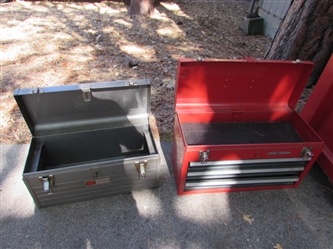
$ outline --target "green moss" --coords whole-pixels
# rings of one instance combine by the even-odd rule
[[[160,134],[160,139],[164,141],[171,142],[172,142],[173,136],[173,132],[171,131],[166,131],[161,133]]]

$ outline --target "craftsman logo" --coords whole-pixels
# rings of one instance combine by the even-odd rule
[[[92,186],[108,183],[110,183],[110,179],[108,178],[103,178],[105,179],[100,179],[87,181],[83,182],[85,183],[85,186]]]
[[[292,153],[289,151],[278,151],[276,152],[268,152],[268,155],[288,155]]]

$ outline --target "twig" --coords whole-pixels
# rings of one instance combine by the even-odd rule
[[[333,195],[333,190],[328,187],[325,186],[320,184],[317,182],[315,183],[324,190],[326,191],[331,195]]]
[[[200,25],[202,26],[208,19],[211,15],[212,14],[209,14],[206,19],[201,22]]]

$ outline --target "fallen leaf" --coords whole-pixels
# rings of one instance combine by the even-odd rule
[[[283,248],[280,244],[276,244],[276,246],[274,246],[274,249],[283,249]]]
[[[252,223],[254,219],[250,217],[253,215],[249,214],[246,214],[248,215],[243,215],[243,219],[251,225],[252,225]]]

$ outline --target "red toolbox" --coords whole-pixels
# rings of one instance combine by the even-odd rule
[[[297,187],[321,152],[323,147],[323,142],[313,129],[302,118],[294,109],[312,71],[313,63],[305,61],[277,61],[257,60],[248,58],[237,60],[219,60],[213,59],[202,61],[198,61],[191,59],[180,59],[178,63],[175,102],[175,119],[172,152],[172,160],[178,193],[180,195],[197,193],[260,190]]]
[[[332,55],[323,72],[316,85],[303,110],[301,114],[302,118],[309,123],[312,128],[317,132],[324,141],[324,146],[323,151],[318,157],[317,161],[332,181],[333,179],[333,55]]]

